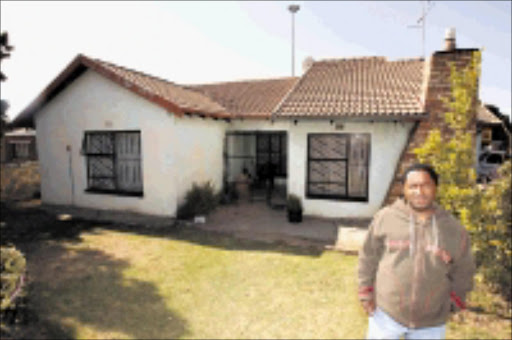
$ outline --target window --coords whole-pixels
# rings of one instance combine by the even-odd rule
[[[482,131],[481,138],[482,142],[491,142],[492,140],[492,129],[490,128],[484,128]]]
[[[28,160],[30,157],[30,153],[29,149],[30,141],[20,140],[16,141],[10,141],[9,143],[12,149],[12,159],[15,160]]]
[[[143,192],[141,164],[141,154],[140,131],[102,131],[100,132],[86,132],[83,144],[84,153],[86,157],[87,171],[87,191],[93,192],[108,193],[137,196],[142,196]]]
[[[370,134],[309,134],[308,140],[307,184],[306,191],[307,197],[313,198],[344,199],[356,201],[368,201],[368,178],[369,168]]]

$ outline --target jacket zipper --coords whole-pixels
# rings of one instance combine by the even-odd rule
[[[419,280],[420,282],[422,264],[424,260],[424,242],[425,234],[424,236],[425,229],[423,225],[421,225],[417,228],[416,220],[413,225],[416,230],[415,244],[414,246],[416,250],[414,253],[413,262],[413,275],[411,291],[410,315],[409,322],[409,327],[414,329],[416,321],[418,310],[418,296]]]

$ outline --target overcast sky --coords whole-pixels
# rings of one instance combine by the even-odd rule
[[[423,4],[429,9],[426,21],[425,52],[427,56],[442,48],[446,28],[455,27],[458,48],[483,48],[480,96],[483,102],[497,105],[502,111],[511,115],[511,1],[391,1],[331,1],[195,2],[160,1],[156,2],[77,2],[26,2],[1,0],[1,31],[9,33],[10,42],[15,48],[10,58],[3,61],[1,67],[9,79],[1,84],[1,97],[10,103],[8,117],[13,118],[22,110],[80,53],[163,78],[181,84],[205,83],[291,76],[291,15],[286,7],[295,2],[301,7],[295,17],[295,75],[302,75],[302,62],[308,56],[318,59],[364,56],[384,56],[389,59],[412,58],[422,56],[422,29],[407,27],[416,24],[422,13]]]

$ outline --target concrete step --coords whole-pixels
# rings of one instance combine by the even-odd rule
[[[362,245],[367,232],[367,228],[349,227],[342,225],[338,227],[338,234],[336,243],[334,247],[337,250],[352,252],[358,252]]]

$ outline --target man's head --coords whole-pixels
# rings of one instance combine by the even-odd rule
[[[415,164],[406,169],[404,176],[404,184],[403,191],[405,199],[414,210],[423,211],[431,209],[435,199],[438,182],[438,175],[430,165],[422,164]]]

